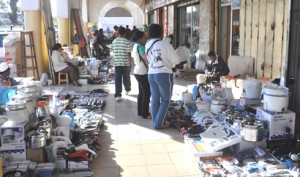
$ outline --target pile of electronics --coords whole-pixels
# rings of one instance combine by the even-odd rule
[[[295,113],[287,109],[288,105],[289,93],[288,88],[272,84],[263,85],[262,81],[251,78],[243,81],[243,94],[240,99],[234,99],[231,88],[222,87],[222,84],[206,85],[201,85],[197,86],[197,93],[189,92],[182,93],[182,99],[177,101],[172,101],[168,114],[177,115],[172,118],[168,116],[168,121],[178,130],[184,139],[184,142],[191,148],[194,155],[200,158],[199,167],[203,173],[209,176],[237,176],[241,176],[245,175],[252,176],[258,175],[263,176],[279,176],[284,174],[295,175],[300,175],[300,167],[298,162],[300,162],[300,142],[297,147],[295,132]],[[178,117],[178,112],[182,114]]]
[[[85,92],[63,91],[63,87],[42,88],[41,83],[36,81],[32,81],[24,85],[20,85],[16,90],[17,95],[12,95],[10,100],[6,104],[1,106],[2,110],[0,117],[1,129],[0,128],[1,138],[1,148],[3,168],[3,176],[28,176],[32,177],[37,176],[73,176],[92,177],[91,165],[101,147],[97,140],[98,135],[101,133],[104,124],[103,117],[103,107],[104,109],[107,93],[102,89],[97,89],[90,92]]]

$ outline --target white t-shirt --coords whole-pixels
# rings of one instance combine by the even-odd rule
[[[56,50],[55,50],[53,51],[52,52],[52,58],[51,56],[52,60],[55,73],[56,72],[58,72],[66,68],[67,67],[69,66],[65,63],[66,59],[67,58],[64,58],[63,54],[60,52]]]
[[[175,65],[179,63],[179,58],[171,44],[168,43],[168,42],[159,40],[159,39],[151,39],[147,41],[145,48],[146,53],[149,64],[149,69],[148,74],[168,73],[173,73],[172,69]],[[156,42],[151,48],[151,46],[156,40],[160,41]],[[150,51],[147,53],[148,49]]]
[[[138,49],[137,49],[140,44],[136,43],[135,43],[133,47],[132,54],[132,55],[134,62],[135,66],[134,67],[133,73],[137,75],[146,75],[148,71],[144,63],[142,62],[144,61],[141,61],[138,53]]]

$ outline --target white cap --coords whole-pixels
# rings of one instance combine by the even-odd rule
[[[1,64],[0,62],[0,72],[2,72],[6,71],[9,67],[7,63],[6,62],[2,62]]]

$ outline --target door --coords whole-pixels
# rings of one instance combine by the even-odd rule
[[[188,43],[190,44],[190,48],[195,52],[199,49],[199,10],[200,9],[199,4],[195,4],[197,5],[194,5],[182,7],[179,10],[179,25],[178,34],[179,32],[178,46]]]

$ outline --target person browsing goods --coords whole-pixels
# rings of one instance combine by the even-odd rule
[[[173,84],[173,73],[172,69],[175,65],[179,63],[179,58],[171,44],[167,42],[161,40],[163,36],[163,30],[161,26],[157,24],[151,24],[149,27],[149,39],[145,45],[147,58],[149,63],[148,76],[152,98],[151,101],[151,116],[153,125],[155,129],[161,129],[168,128],[168,124],[166,121],[166,116],[169,106],[172,94]]]

